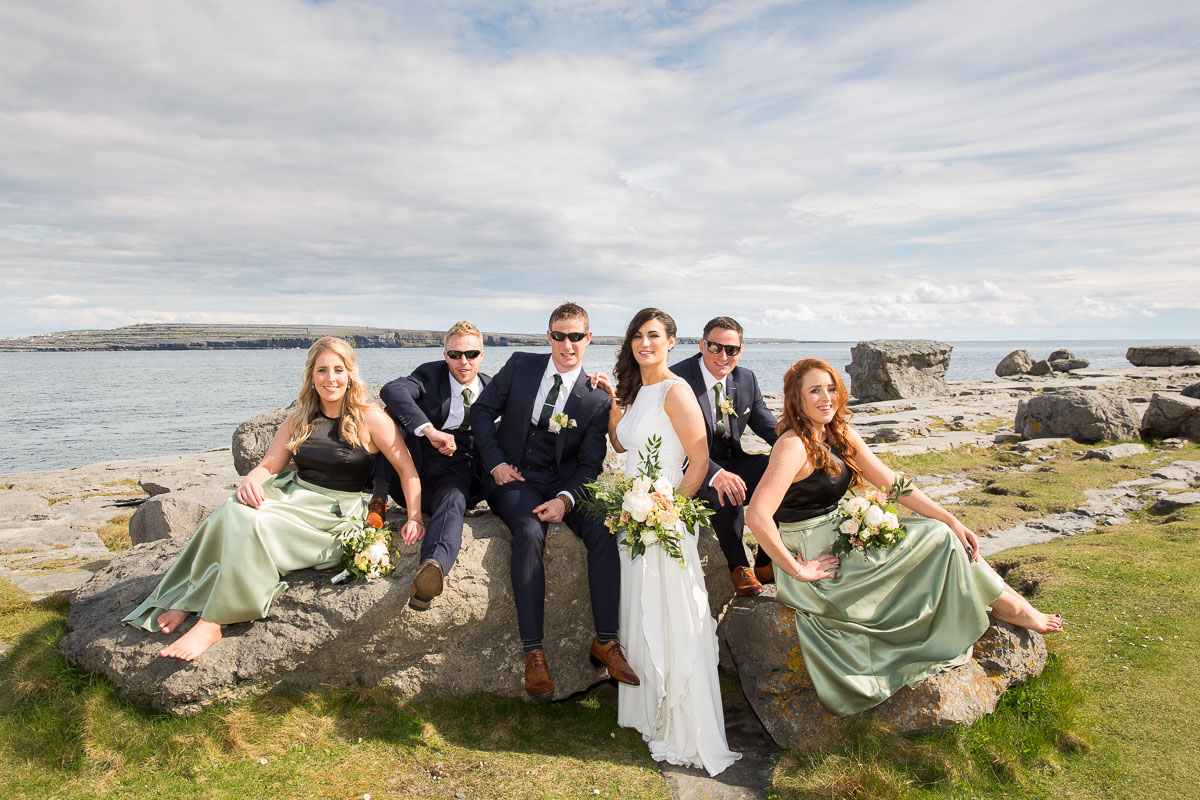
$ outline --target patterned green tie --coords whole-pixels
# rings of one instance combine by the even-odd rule
[[[553,377],[553,384],[546,396],[537,424],[541,428],[547,428],[551,417],[553,416],[555,406],[563,381],[560,373],[556,373]]]
[[[471,389],[465,387],[461,393],[463,404],[463,419],[459,426],[455,430],[462,431],[469,431],[470,427]]]
[[[713,387],[715,402],[715,415],[717,420],[715,426],[715,432],[718,437],[724,437],[726,429],[723,412],[721,408],[723,384],[718,381]]]

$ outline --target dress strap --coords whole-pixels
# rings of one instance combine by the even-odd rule
[[[671,388],[676,385],[686,385],[687,381],[677,376],[673,376],[661,382],[662,387],[658,399],[658,410],[665,413],[665,399]]]

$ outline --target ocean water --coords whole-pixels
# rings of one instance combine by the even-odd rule
[[[305,350],[286,350],[62,352],[32,353],[0,353],[0,365],[7,380],[0,381],[0,427],[4,432],[0,454],[0,473],[62,468],[101,461],[157,456],[229,446],[235,426],[255,414],[289,405],[302,382]],[[996,363],[1013,349],[1027,348],[1035,358],[1043,358],[1058,347],[1066,347],[1095,367],[1129,366],[1124,353],[1131,344],[1173,343],[1121,341],[999,342],[955,342],[947,379],[968,380],[993,376]],[[756,372],[764,392],[779,392],[786,367],[801,357],[819,357],[844,370],[854,342],[817,342],[749,346],[739,364]],[[368,385],[381,384],[412,371],[417,365],[441,357],[440,348],[362,349],[358,354],[360,371]],[[588,348],[584,363],[587,371],[611,370],[617,347],[594,345]],[[492,348],[485,353],[484,372],[495,373],[513,350]],[[680,360],[696,351],[694,343],[675,348]]]

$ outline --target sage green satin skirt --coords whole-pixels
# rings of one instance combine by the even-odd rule
[[[864,553],[855,550],[842,558],[835,578],[803,583],[776,569],[777,599],[796,610],[796,628],[805,664],[819,698],[832,713],[845,717],[879,704],[903,687],[969,659],[973,645],[988,627],[987,606],[1002,594],[1004,582],[984,561],[970,562],[961,543],[944,523],[922,517],[902,517],[910,534],[897,546]],[[810,560],[832,551],[838,517],[836,512],[824,516],[779,526],[783,542],[799,560]]]
[[[261,487],[266,500],[256,510],[232,497],[214,511],[199,527],[150,596],[121,622],[158,632],[157,617],[166,610],[176,609],[198,613],[202,619],[222,625],[266,617],[273,601],[288,588],[280,577],[301,568],[329,568],[341,562],[342,546],[334,537],[354,524],[349,517],[365,517],[365,508],[361,493],[332,490],[299,479],[293,471],[265,479]]]

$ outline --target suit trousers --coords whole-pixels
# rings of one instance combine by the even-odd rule
[[[488,503],[512,533],[511,578],[518,615],[520,635],[523,640],[541,639],[544,633],[545,575],[543,558],[548,524],[537,519],[531,510],[556,496],[558,481],[557,473],[538,473],[522,471],[525,480],[492,487],[488,494]],[[590,598],[596,632],[617,632],[619,627],[620,561],[615,537],[600,523],[585,516],[574,508],[562,521],[584,542],[587,552]]]
[[[744,505],[731,503],[727,500],[722,506],[715,489],[706,485],[697,494],[715,511],[709,522],[716,534],[730,570],[750,565],[743,539],[744,524]],[[718,466],[742,478],[746,485],[746,504],[750,501],[769,463],[769,454],[733,454],[727,458],[714,460]],[[762,566],[771,562],[769,557],[760,547],[756,559],[757,565]]]

